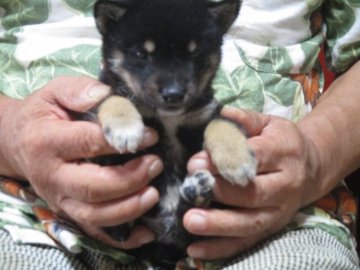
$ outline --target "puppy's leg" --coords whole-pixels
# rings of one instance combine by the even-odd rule
[[[248,145],[246,137],[239,127],[239,126],[229,120],[219,118],[210,122],[205,131],[205,148],[209,151],[212,161],[217,168],[220,174],[227,180],[232,183],[244,186],[252,179],[256,176],[257,163],[253,152]]]
[[[97,115],[104,132],[105,137],[109,144],[115,148],[121,153],[130,152],[135,152],[142,141],[144,130],[144,125],[141,116],[133,104],[126,98],[119,96],[111,96],[101,103],[97,111]]]

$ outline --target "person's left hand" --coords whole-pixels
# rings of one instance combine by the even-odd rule
[[[191,209],[185,214],[183,222],[186,229],[193,234],[217,237],[191,244],[188,248],[188,255],[194,258],[211,260],[229,257],[251,247],[265,238],[274,234],[286,226],[299,209],[324,195],[319,186],[314,183],[319,175],[319,160],[316,149],[310,140],[290,121],[276,117],[234,109],[224,109],[222,115],[240,123],[249,134],[248,142],[254,151],[258,162],[258,175],[245,187],[232,185],[218,175],[216,169],[211,163],[210,158],[205,150],[192,157],[188,164],[188,169],[190,173],[203,169],[210,170],[217,178],[214,191],[215,200],[229,206],[227,209]]]

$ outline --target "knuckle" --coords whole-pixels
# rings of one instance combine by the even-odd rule
[[[102,181],[103,185],[106,186],[106,189],[109,190],[111,189],[112,194],[117,194],[117,198],[123,197],[134,193],[143,188],[147,184],[143,179],[139,177],[135,177],[136,175],[125,173],[123,174],[114,168],[107,168],[103,170],[98,174],[98,179]],[[103,191],[103,189],[97,189],[91,194],[93,199],[97,200],[102,197],[104,199],[107,195]],[[118,179],[115,182],[114,179]]]
[[[87,207],[83,207],[75,209],[74,208],[74,212],[72,216],[75,220],[81,224],[86,225],[88,225],[95,224],[97,220],[97,215],[94,214],[96,209],[93,206],[89,205]]]
[[[35,132],[31,130],[25,132],[26,136],[22,136],[22,138],[20,147],[24,150],[31,155],[37,155],[40,153],[44,153],[43,150],[46,150],[47,146],[48,137],[47,137],[46,133],[42,132],[37,129],[39,131]]]
[[[89,187],[85,188],[85,193],[84,193],[86,201],[89,202],[98,202],[98,198],[101,196],[101,192],[97,192],[99,191],[93,189]]]
[[[259,232],[260,232],[267,228],[268,224],[267,220],[262,216],[261,215],[259,216],[254,220],[254,224],[252,225],[254,229],[254,231]]]
[[[288,153],[295,158],[299,159],[300,158],[303,156],[304,152],[303,145],[300,140],[299,142],[295,137],[294,140],[289,143],[288,148]]]
[[[135,200],[131,200],[131,202],[127,204],[124,204],[121,210],[120,212],[119,210],[119,220],[123,221],[122,222],[122,223],[130,221],[136,218],[142,214],[142,208],[140,202],[140,200],[136,198]]]
[[[137,175],[130,175],[121,183],[123,184],[122,188],[124,191],[133,192],[134,192],[144,187],[147,184],[143,181],[143,177],[141,177]]]
[[[253,188],[249,189],[248,194],[248,204],[252,207],[259,207],[263,206],[264,200],[264,199],[266,196],[266,191],[259,185],[255,188]]]
[[[102,144],[101,135],[103,134],[99,134],[99,131],[94,130],[91,132],[83,132],[82,136],[80,136],[76,145],[80,148],[79,149],[85,156],[90,157],[94,157],[98,155],[101,151],[103,146]]]
[[[73,188],[74,190],[78,190],[79,198],[80,199],[84,200],[86,202],[97,202],[99,197],[101,197],[101,192],[100,190],[93,187],[94,186],[89,185],[89,183],[85,181],[83,182],[74,181],[74,185]]]

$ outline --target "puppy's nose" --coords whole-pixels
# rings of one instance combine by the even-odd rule
[[[162,92],[162,96],[163,100],[167,103],[173,103],[171,104],[182,102],[185,96],[185,90],[182,88],[178,86],[173,86],[175,85],[163,88]]]

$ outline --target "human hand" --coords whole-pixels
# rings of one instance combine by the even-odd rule
[[[194,155],[188,163],[188,169],[190,173],[203,169],[209,170],[216,175],[217,179],[214,190],[215,200],[229,206],[227,209],[191,209],[185,214],[183,222],[186,229],[193,234],[207,236],[217,237],[189,245],[187,252],[191,257],[210,260],[223,258],[232,256],[248,248],[285,227],[299,209],[325,194],[319,194],[315,183],[319,176],[319,160],[316,149],[310,140],[290,121],[276,117],[234,109],[223,109],[222,115],[240,123],[249,134],[248,143],[255,153],[258,163],[258,175],[245,187],[233,185],[219,176],[206,151]]]
[[[0,115],[0,174],[28,180],[38,195],[43,198],[54,212],[69,217],[74,221],[87,233],[96,238],[121,248],[132,248],[137,247],[154,239],[154,234],[143,227],[135,228],[128,240],[122,243],[117,243],[104,233],[100,228],[122,224],[140,216],[152,207],[158,201],[159,193],[147,184],[162,170],[162,164],[158,157],[151,155],[146,155],[128,162],[122,166],[102,166],[81,161],[88,158],[117,152],[106,143],[100,126],[95,123],[83,121],[72,121],[66,109],[79,112],[86,112],[110,93],[109,88],[97,81],[83,77],[62,77],[54,80],[44,87],[23,100],[7,99],[2,105]],[[156,133],[148,128],[145,133],[142,148],[148,147],[156,142],[158,138]]]

